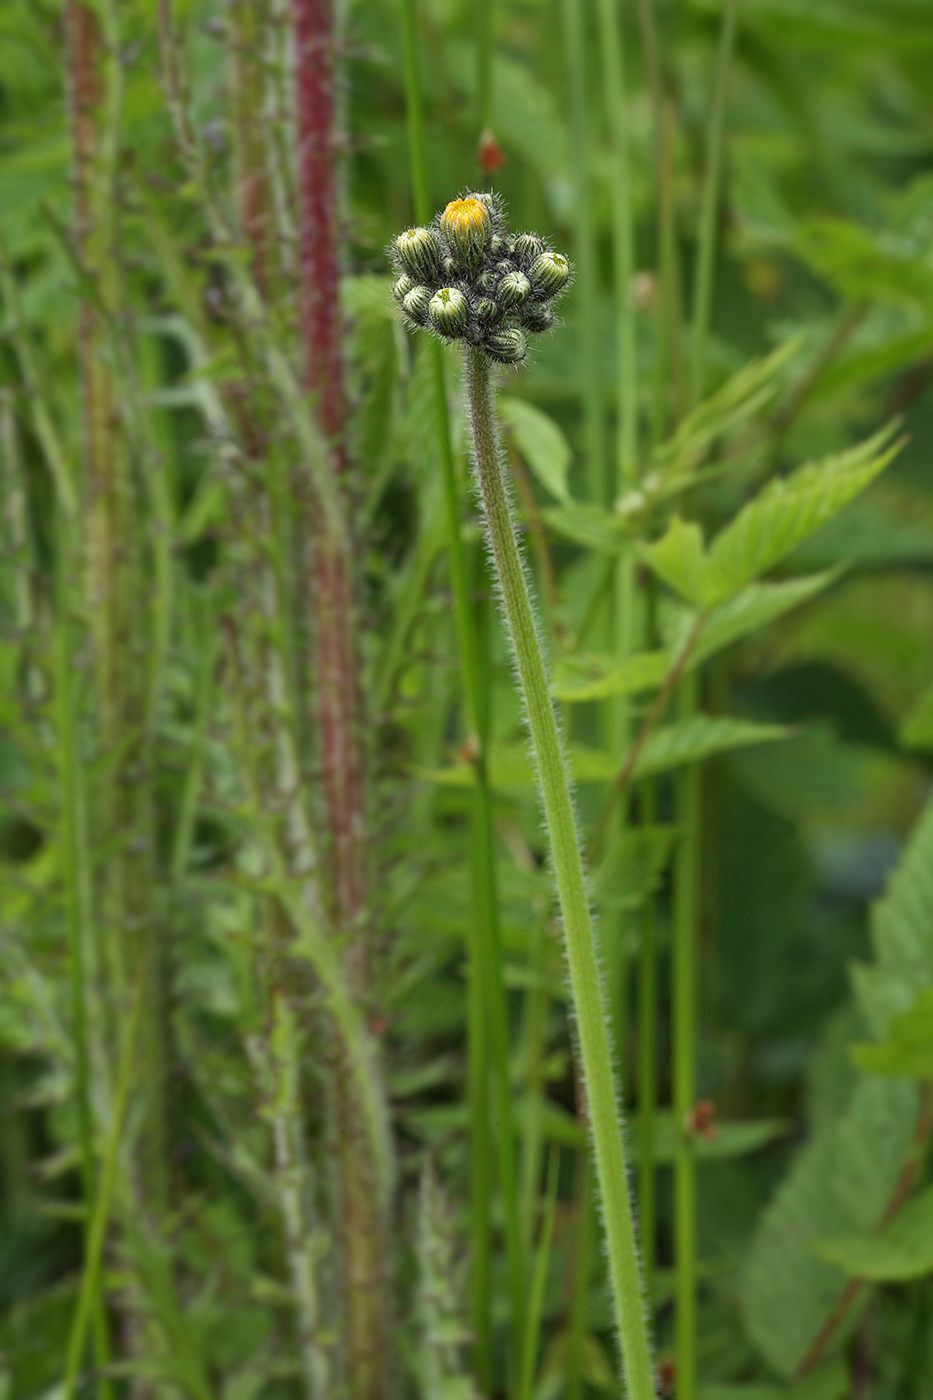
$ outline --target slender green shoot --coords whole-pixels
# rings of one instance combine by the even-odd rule
[[[548,832],[562,918],[603,1213],[614,1305],[629,1393],[633,1400],[653,1400],[655,1393],[624,1147],[582,859],[565,765],[534,614],[516,538],[505,482],[494,414],[489,360],[481,347],[465,347],[468,392],[476,468],[492,550],[521,683]]]
[[[574,208],[576,227],[576,275],[579,298],[579,359],[584,415],[588,496],[593,503],[607,504],[605,424],[598,322],[598,283],[597,252],[590,173],[590,126],[587,96],[588,83],[585,52],[585,23],[586,7],[577,0],[561,0],[566,51],[567,78],[575,187]]]
[[[695,268],[692,323],[692,352],[690,382],[690,405],[695,405],[703,396],[707,347],[712,299],[717,216],[719,203],[725,139],[725,122],[731,65],[737,23],[739,0],[726,0],[717,54],[706,149],[706,168],[701,202],[700,229]]]
[[[696,1400],[698,1372],[697,1339],[697,1243],[695,1155],[688,1125],[696,1100],[696,995],[700,843],[701,839],[701,774],[697,765],[691,765],[678,776],[676,805],[681,834],[675,870],[673,949],[673,1099],[679,1139],[675,1170],[676,1312],[678,1400]],[[689,401],[692,408],[703,395],[712,296],[718,211],[723,160],[726,107],[739,0],[726,0],[716,62],[706,153],[706,165],[694,283]],[[692,672],[681,686],[681,712],[684,718],[696,711],[699,679]]]
[[[92,1313],[99,1297],[101,1263],[115,1186],[130,1087],[136,1065],[136,1053],[143,998],[138,988],[133,1000],[120,1057],[110,1128],[106,1141],[100,1178],[95,1197],[88,1202],[90,1214],[87,1249],[76,1308],[68,1341],[65,1370],[62,1389],[63,1400],[73,1400]]]
[[[674,875],[672,1029],[673,1061],[673,1109],[679,1135],[675,1168],[675,1237],[677,1400],[695,1400],[697,1389],[697,1243],[695,1151],[689,1125],[696,1102],[696,994],[700,821],[700,768],[694,764],[686,766],[678,776],[676,794],[678,818],[683,832],[677,849]],[[696,712],[697,701],[696,672],[691,672],[682,683],[680,702],[681,715],[685,718]]]
[[[541,1230],[532,1279],[528,1321],[522,1360],[519,1400],[533,1400],[535,1360],[539,1348],[545,1289],[550,1259],[558,1181],[559,1153],[553,1146],[550,1151]]]
[[[433,356],[438,440],[440,446],[451,577],[468,721],[475,743],[475,778],[471,841],[473,864],[473,920],[469,974],[469,1081],[471,1138],[471,1313],[478,1380],[487,1389],[491,1381],[490,1126],[488,1079],[490,1059],[495,1079],[498,1125],[496,1143],[505,1221],[512,1331],[512,1355],[518,1361],[523,1343],[526,1290],[520,1215],[518,1206],[505,996],[502,981],[501,941],[493,821],[493,804],[486,766],[489,731],[489,710],[486,677],[481,662],[466,557],[461,533],[456,469],[452,447],[443,351],[433,340],[427,350]],[[419,57],[416,0],[404,0],[403,9],[410,164],[416,216],[421,224],[429,222],[431,211],[427,170],[423,92]]]

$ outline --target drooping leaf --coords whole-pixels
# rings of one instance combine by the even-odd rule
[[[820,1240],[814,1247],[819,1257],[854,1277],[880,1282],[897,1282],[920,1277],[933,1272],[933,1188],[929,1188],[907,1204],[884,1229],[874,1234],[846,1234]]]
[[[569,502],[567,475],[571,460],[571,450],[561,430],[552,419],[526,400],[502,395],[499,400],[499,408],[506,427],[507,436],[511,437],[518,451],[538,480],[561,503]]]

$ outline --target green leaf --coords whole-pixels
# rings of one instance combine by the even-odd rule
[[[705,553],[701,528],[694,522],[685,522],[676,516],[671,520],[664,536],[654,543],[642,549],[642,557],[659,577],[688,601],[699,607],[703,605],[707,591],[708,560]]]
[[[933,687],[929,687],[921,696],[903,723],[899,737],[906,748],[920,750],[933,750]]]
[[[699,1133],[692,1140],[694,1153],[698,1160],[705,1161],[725,1160],[748,1155],[786,1135],[790,1125],[783,1119],[762,1119],[743,1122],[716,1120],[714,1126],[715,1135],[711,1139]],[[656,1163],[669,1165],[675,1161],[680,1147],[680,1129],[671,1110],[657,1110],[653,1116],[653,1157]],[[633,1138],[633,1149],[637,1148],[640,1132],[637,1117],[633,1117],[630,1128]]]
[[[888,427],[854,449],[800,468],[789,477],[772,480],[719,534],[710,548],[702,593],[707,607],[725,600],[767,571],[833,517],[883,470],[900,445],[888,446],[892,429]]]
[[[846,1400],[850,1393],[850,1382],[847,1369],[841,1361],[822,1366],[803,1381],[788,1387],[770,1384],[715,1384],[702,1385],[699,1389],[699,1400]]]
[[[767,357],[750,361],[717,390],[685,416],[674,435],[653,452],[651,469],[663,476],[682,478],[693,472],[715,441],[748,421],[777,394],[780,384],[780,377],[788,362],[799,350],[804,338],[799,334]],[[646,486],[651,490],[650,476]]]
[[[799,230],[796,239],[798,252],[809,265],[845,296],[854,301],[881,302],[910,309],[921,308],[928,313],[933,307],[933,272],[926,251],[914,239],[894,230],[873,231],[860,224],[837,219],[813,220]]]
[[[814,1245],[829,1233],[874,1229],[880,1223],[903,1166],[911,1150],[919,1095],[913,1084],[868,1079],[858,1082],[845,1117],[818,1131],[797,1157],[764,1213],[748,1254],[741,1285],[741,1304],[748,1333],[763,1356],[778,1374],[790,1379],[837,1304],[847,1282],[844,1272],[814,1255]],[[847,1335],[843,1327],[837,1340],[841,1343]]]
[[[819,1241],[815,1247],[818,1256],[854,1277],[879,1282],[896,1282],[920,1277],[933,1272],[933,1188],[929,1188],[908,1203],[884,1229],[876,1234],[845,1234]]]
[[[657,729],[649,736],[635,766],[634,776],[642,777],[672,769],[684,764],[703,760],[717,753],[775,741],[787,738],[791,731],[784,726],[758,723],[740,719],[698,715]]]
[[[750,585],[711,611],[688,664],[695,666],[739,639],[766,626],[819,594],[839,576],[839,570],[830,570],[817,575],[776,584],[760,583]]]
[[[627,546],[631,527],[626,516],[611,512],[593,504],[572,502],[566,505],[546,508],[542,513],[547,524],[557,533],[577,544],[602,554],[614,556],[622,552]]]
[[[889,882],[885,896],[872,908],[871,939],[875,960],[871,965],[857,964],[852,971],[853,984],[872,1031],[879,1038],[884,1037],[890,1018],[913,1008],[921,990],[933,986],[933,803],[931,799],[916,827],[901,863]]]
[[[567,484],[567,476],[571,460],[571,450],[561,430],[553,420],[526,400],[505,396],[499,398],[499,410],[506,426],[506,433],[541,484],[560,502],[569,503],[570,499]]]
[[[851,1047],[852,1059],[858,1068],[867,1073],[884,1076],[914,1078],[933,1081],[933,987],[927,987],[908,1011],[892,1017],[888,1025],[887,1039],[879,1043],[858,1044]]]
[[[667,651],[659,650],[635,654],[619,665],[613,656],[585,656],[567,658],[558,663],[551,691],[554,698],[564,702],[581,702],[606,698],[613,695],[634,694],[659,687],[663,682],[671,663]]]
[[[638,908],[657,889],[670,857],[677,834],[676,827],[659,825],[628,828],[616,833],[599,865],[593,873],[590,890],[594,903],[603,908]]]

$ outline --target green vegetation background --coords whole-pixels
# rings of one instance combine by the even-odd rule
[[[474,4],[423,0],[419,34],[432,203],[477,186],[501,192],[514,227],[537,229],[577,263],[558,327],[502,385],[510,461],[566,725],[576,750],[581,828],[592,834],[625,749],[613,745],[612,622],[601,598],[608,560],[663,535],[672,509],[714,534],[770,476],[850,448],[897,418],[906,441],[883,475],[785,559],[770,580],[836,570],[792,611],[754,612],[703,663],[700,707],[726,727],[636,770],[628,815],[643,838],[614,837],[594,885],[633,1151],[639,1152],[639,950],[650,918],[657,949],[656,1229],[650,1242],[653,1330],[664,1375],[676,1386],[674,1161],[686,1131],[671,1112],[671,918],[678,817],[672,773],[700,758],[697,1097],[716,1106],[711,1128],[688,1134],[697,1172],[699,1394],[706,1400],[924,1400],[933,1394],[933,1222],[925,1161],[933,1055],[924,989],[933,984],[933,828],[929,814],[933,695],[933,21],[923,0],[743,0],[730,76],[705,391],[716,396],[708,428],[656,456],[690,397],[677,381],[677,335],[658,390],[659,332],[671,280],[658,283],[657,206],[670,199],[681,308],[691,305],[721,7],[701,0],[653,5],[672,140],[664,174],[638,5],[620,5],[629,91],[624,108],[632,178],[640,461],[684,488],[656,496],[622,541],[610,475],[617,423],[618,292],[613,266],[614,164],[595,6],[521,0],[491,6],[491,124],[508,162],[488,175],[477,166],[481,61]],[[340,1376],[339,1245],[332,1208],[334,1034],[316,963],[283,992],[273,968],[285,894],[263,844],[293,796],[269,771],[285,711],[309,812],[319,800],[295,467],[300,451],[269,344],[297,364],[288,7],[273,4],[266,105],[245,114],[277,163],[277,273],[261,331],[238,308],[235,171],[245,137],[235,124],[236,6],[180,4],[178,53],[203,184],[172,130],[153,4],[126,0],[112,62],[122,84],[108,248],[119,285],[110,304],[75,244],[66,50],[59,6],[8,0],[0,12],[0,444],[3,541],[0,670],[0,1397],[60,1397],[82,1287],[107,1298],[116,1333],[113,1394],[281,1399],[316,1394],[302,1335],[301,1258],[318,1283],[316,1348]],[[445,539],[430,352],[401,329],[391,301],[386,245],[413,220],[401,7],[369,0],[347,7],[339,53],[344,283],[360,680],[365,699],[376,968],[360,1006],[381,1051],[397,1168],[390,1244],[397,1393],[450,1399],[485,1394],[473,1365],[468,1074],[471,771]],[[466,549],[491,686],[491,761],[511,1089],[529,1298],[534,1255],[545,1271],[530,1356],[536,1398],[621,1393],[600,1249],[587,1239],[587,1153],[539,813],[524,761],[520,710],[479,537],[452,356],[449,390]],[[146,783],[154,842],[139,923],[157,931],[168,969],[166,1196],[134,1225],[131,1155],[145,1133],[142,1080],[121,1101],[119,1044],[106,1068],[78,1064],[67,936],[71,907],[67,751],[76,757],[89,816],[83,857],[92,902],[121,838],[106,793],[120,738],[102,731],[90,661],[96,624],[81,572],[79,309],[104,297],[107,327],[99,353],[116,382],[132,482],[120,666],[144,694]],[[492,1393],[516,1395],[499,1169],[490,1167]],[[85,1074],[99,1174],[117,1168],[101,1281],[88,1279],[78,1095]],[[685,615],[672,569],[638,553],[639,626],[654,596],[670,659]],[[853,1279],[867,1279],[806,1381],[800,1366]],[[659,676],[633,686],[627,726],[648,714]],[[244,382],[262,409],[251,426],[229,411]],[[277,710],[264,690],[274,653],[288,698]],[[243,673],[224,650],[232,628],[243,642]]]

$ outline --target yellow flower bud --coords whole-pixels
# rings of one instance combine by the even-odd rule
[[[486,202],[475,196],[468,196],[450,202],[443,211],[440,222],[442,230],[452,250],[468,268],[476,267],[481,263],[492,236],[492,223],[489,209]]]

